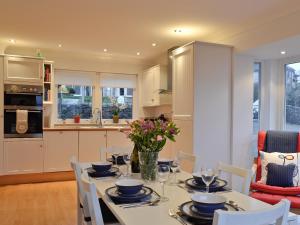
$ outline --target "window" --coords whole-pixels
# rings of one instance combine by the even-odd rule
[[[256,134],[257,134],[260,128],[260,86],[261,68],[261,63],[256,62],[255,64],[254,62],[253,79],[253,103],[252,107],[253,111],[253,133]]]
[[[102,90],[102,118],[105,119],[112,119],[114,112],[119,110],[119,118],[122,119],[132,119],[133,109],[133,89],[131,88],[119,88],[103,87]]]
[[[92,87],[90,86],[68,85],[59,85],[58,84],[57,89],[58,97],[57,95],[58,117],[60,119],[70,119],[74,118],[75,115],[79,115],[83,119],[90,119],[92,116]]]
[[[300,62],[298,63],[289,64],[285,65],[285,126],[286,130],[296,131],[300,131]]]

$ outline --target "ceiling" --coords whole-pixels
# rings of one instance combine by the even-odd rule
[[[300,15],[300,5],[298,0],[253,0],[249,1],[233,0],[204,0],[110,0],[44,0],[40,1],[32,0],[21,1],[17,0],[1,0],[0,15],[0,46],[6,48],[12,45],[19,47],[25,47],[84,53],[107,55],[111,57],[120,57],[148,59],[156,57],[175,45],[180,45],[195,40],[214,42],[234,45],[239,49],[246,49],[252,47],[260,40],[260,44],[300,32],[290,26],[277,33],[273,33],[268,31],[272,24],[276,25],[285,18],[295,19],[295,14]],[[173,29],[182,29],[182,33],[175,33]],[[10,43],[8,39],[16,39],[16,44]],[[152,47],[152,43],[157,43],[156,47]],[[63,44],[60,49],[57,44]],[[106,54],[102,49],[107,49]],[[140,52],[139,57],[136,52]]]

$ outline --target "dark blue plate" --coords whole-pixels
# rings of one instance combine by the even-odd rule
[[[151,199],[151,193],[152,195],[153,191],[151,188],[144,186],[141,191],[133,195],[125,195],[119,192],[116,186],[108,188],[108,189],[105,190],[106,195],[110,197],[113,202],[117,204],[124,203],[131,203],[147,201],[150,197]]]
[[[227,181],[217,178],[216,181],[209,186],[209,192],[215,192],[220,191],[227,185]],[[197,183],[194,179],[195,178],[189,178],[191,179],[187,179],[185,182],[186,185],[194,189],[201,190],[199,191],[204,191],[206,190],[206,186],[205,184],[203,185]]]
[[[211,221],[213,220],[214,213],[208,213],[200,212],[193,206],[193,202],[191,201],[184,203],[183,204],[179,206],[180,211],[182,214],[190,219],[197,221],[199,220],[200,221],[206,220]],[[232,211],[238,211],[238,209],[229,204],[225,203],[225,207],[221,210]]]
[[[110,170],[104,171],[97,171],[95,170],[91,167],[86,169],[89,176],[95,178],[104,177],[115,176],[116,174],[119,170],[118,168],[114,167],[113,166]]]

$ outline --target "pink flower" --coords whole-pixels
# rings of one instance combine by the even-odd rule
[[[162,141],[163,139],[161,135],[158,135],[157,137],[157,141]]]

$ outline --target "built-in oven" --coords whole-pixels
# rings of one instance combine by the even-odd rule
[[[4,89],[4,138],[39,138],[43,136],[43,87],[34,85],[25,85],[5,84]],[[20,115],[23,116],[20,122]]]

